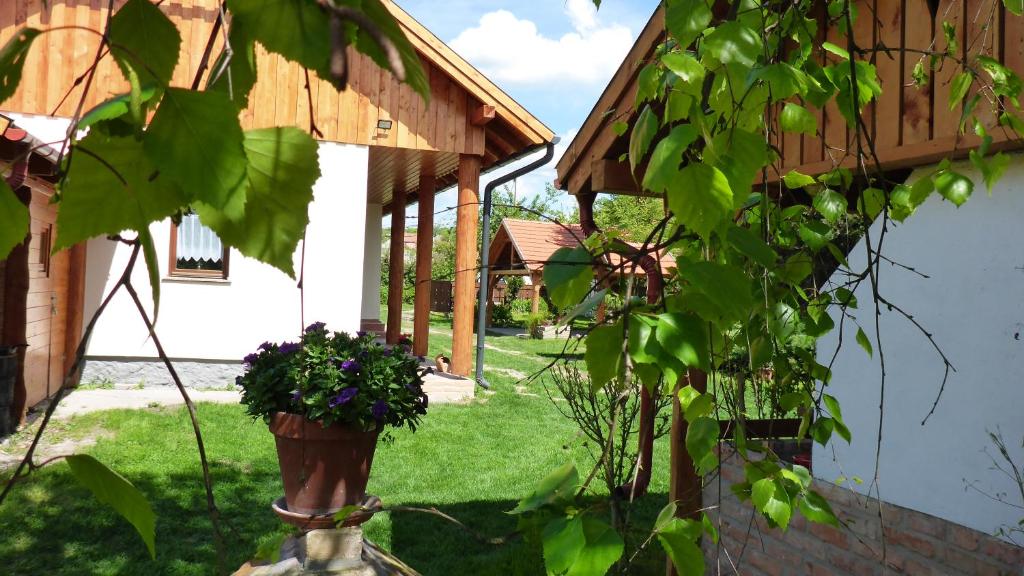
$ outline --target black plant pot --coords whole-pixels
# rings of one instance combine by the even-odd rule
[[[0,346],[0,437],[14,432],[14,422],[11,416],[11,409],[14,399],[14,393],[18,370],[18,363],[17,348],[9,346]]]

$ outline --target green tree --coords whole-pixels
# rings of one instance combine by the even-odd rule
[[[595,203],[594,210],[595,220],[599,227],[606,232],[616,231],[621,234],[622,239],[632,242],[644,242],[652,232],[656,224],[664,218],[664,204],[661,198],[636,197],[620,195],[599,198]]]

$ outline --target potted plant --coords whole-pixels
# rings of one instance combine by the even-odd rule
[[[307,327],[299,342],[265,343],[244,359],[245,373],[236,380],[242,388],[242,402],[251,416],[265,420],[275,438],[288,513],[312,516],[332,514],[345,506],[360,504],[363,500],[378,437],[390,438],[387,428],[407,426],[414,431],[428,407],[428,399],[422,388],[424,370],[416,357],[410,355],[411,343],[407,338],[391,349],[376,343],[373,336],[361,332],[354,336],[338,332],[330,333],[322,322]]]

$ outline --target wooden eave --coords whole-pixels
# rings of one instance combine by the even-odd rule
[[[860,18],[852,31],[858,44],[866,47],[883,45],[895,50],[893,58],[879,50],[873,62],[885,91],[865,109],[864,120],[876,146],[878,167],[887,172],[932,164],[946,157],[964,157],[981,143],[977,136],[956,134],[963,103],[949,103],[949,87],[954,74],[952,65],[932,72],[928,86],[916,89],[912,76],[918,53],[895,52],[900,47],[913,51],[946,49],[942,26],[943,18],[932,18],[927,0],[874,0],[870,3],[859,0],[861,14],[873,14],[883,24],[875,31],[872,18]],[[628,133],[619,137],[612,128],[616,121],[634,125],[638,70],[652,58],[665,37],[664,9],[659,6],[556,167],[558,178],[555,186],[570,193],[603,192],[619,194],[641,194],[620,175],[624,164],[619,158],[628,145]],[[783,134],[770,142],[781,153],[778,162],[768,170],[768,182],[775,182],[792,170],[815,176],[841,166],[849,168],[857,165],[853,135],[833,102],[823,110],[811,109],[820,127],[817,135]],[[988,0],[940,0],[937,13],[959,26],[959,59],[969,59],[983,50],[1020,75],[1024,75],[1024,26],[1019,19],[1009,20],[1004,5],[996,5],[994,28],[986,29],[974,16],[988,13]],[[1003,127],[992,128],[994,120],[989,113],[984,118],[993,139],[992,150],[1021,149],[1024,143]],[[816,42],[843,42],[835,30],[822,30]]]

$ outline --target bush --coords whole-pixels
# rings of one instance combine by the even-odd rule
[[[497,304],[493,306],[491,321],[493,326],[506,327],[512,326],[515,323],[512,306],[504,304]]]
[[[530,314],[526,323],[527,330],[531,337],[537,339],[542,339],[544,327],[549,324],[550,316],[545,313],[538,313],[536,314]]]

